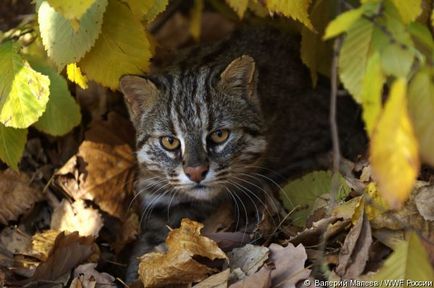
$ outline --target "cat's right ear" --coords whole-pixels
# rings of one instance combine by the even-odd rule
[[[159,90],[153,82],[147,79],[137,76],[129,75],[125,75],[120,80],[120,89],[124,96],[126,104],[130,114],[131,119],[135,125],[138,123],[142,114],[153,107],[157,100],[159,94]]]

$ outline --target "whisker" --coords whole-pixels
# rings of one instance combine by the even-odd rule
[[[240,211],[238,203],[235,198],[232,194],[232,193],[228,187],[224,186],[224,187],[227,191],[229,195],[233,201],[235,205],[237,213],[237,219],[235,229],[235,231],[237,231],[239,226],[240,215]]]

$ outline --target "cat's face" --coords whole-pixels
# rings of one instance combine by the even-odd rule
[[[135,76],[124,76],[121,80],[121,89],[125,96],[132,120],[137,130],[137,158],[141,168],[149,173],[149,189],[159,193],[170,193],[200,200],[210,200],[222,193],[232,190],[240,178],[255,166],[265,151],[266,145],[263,123],[256,93],[256,83],[255,65],[253,59],[247,56],[243,56],[233,61],[224,69],[201,68],[194,71],[173,71],[166,75],[160,75],[148,80]]]

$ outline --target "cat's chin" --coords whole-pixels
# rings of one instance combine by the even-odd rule
[[[201,185],[195,185],[184,192],[188,195],[188,196],[196,200],[205,201],[209,201],[217,197],[220,193],[221,192],[217,189],[209,186]]]

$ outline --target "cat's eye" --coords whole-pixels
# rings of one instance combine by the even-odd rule
[[[180,146],[180,142],[177,138],[170,136],[164,136],[160,138],[160,142],[164,149],[171,151],[178,149]]]
[[[224,142],[228,139],[230,132],[229,134],[229,130],[225,129],[218,129],[214,131],[209,135],[209,138],[212,142],[216,144],[220,144]]]

